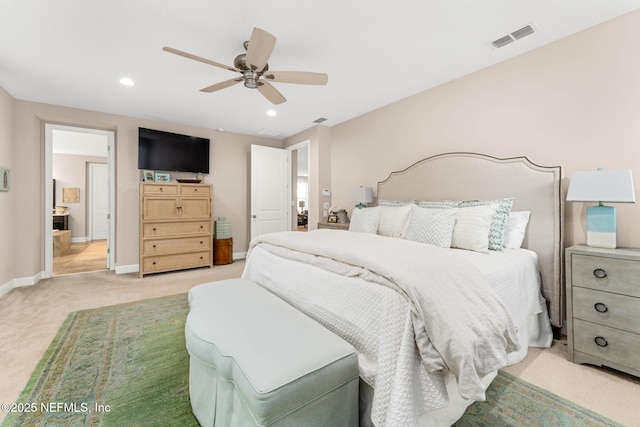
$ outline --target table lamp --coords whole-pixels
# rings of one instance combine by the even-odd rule
[[[351,200],[359,203],[355,207],[360,209],[366,207],[366,203],[370,203],[374,201],[373,190],[371,187],[366,187],[360,186],[360,187],[352,191],[352,195]]]
[[[598,202],[597,206],[587,206],[587,246],[610,248],[616,248],[617,244],[616,236],[617,232],[616,208],[612,206],[605,206],[603,202],[614,203],[635,203],[635,192],[631,170],[604,170],[600,168],[595,171],[576,172],[572,174],[566,200],[584,202]]]

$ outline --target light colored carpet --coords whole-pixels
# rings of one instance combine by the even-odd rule
[[[15,289],[0,299],[0,340],[2,347],[0,354],[0,402],[15,402],[41,358],[69,313],[74,311],[186,292],[193,286],[207,282],[240,276],[245,263],[236,261],[232,264],[208,269],[198,269],[166,274],[151,275],[139,280],[136,274],[116,275],[109,271],[60,276],[45,280],[34,286]],[[566,347],[563,341],[557,341],[551,349],[531,349],[526,360],[505,370],[510,373],[584,407],[630,427],[640,426],[640,379],[587,365],[576,365],[566,361]],[[0,421],[7,415],[0,411]]]

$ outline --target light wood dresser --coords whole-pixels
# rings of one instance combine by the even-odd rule
[[[207,266],[212,267],[213,256],[212,251],[212,186],[207,184],[154,183],[140,183],[140,232],[139,275],[142,278],[145,274]]]
[[[613,368],[640,377],[640,249],[623,248],[613,249],[606,249],[583,246],[574,246],[566,249],[567,303],[568,360],[577,363],[586,363]]]

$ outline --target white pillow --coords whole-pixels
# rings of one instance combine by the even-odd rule
[[[454,227],[451,247],[470,250],[484,253],[488,253],[489,237],[489,233],[493,218],[500,204],[488,204],[478,206],[460,207],[456,210]]]
[[[380,207],[372,207],[370,208],[363,208],[361,209],[357,208],[353,210],[351,220],[349,226],[349,231],[375,234],[377,232],[380,220]]]
[[[422,208],[417,206],[413,206],[411,217],[405,238],[417,242],[448,248],[451,246],[452,236],[454,227],[456,208],[451,208],[447,209],[441,208]]]
[[[489,241],[488,246],[489,250],[502,251],[503,249],[504,241],[506,230],[506,226],[509,214],[513,205],[514,197],[508,197],[503,199],[489,200],[477,200],[461,201],[459,207],[477,206],[481,205],[498,204],[498,207],[493,218],[488,237]]]
[[[526,229],[530,218],[530,211],[511,211],[507,223],[504,245],[505,248],[514,249],[521,248],[526,233]]]
[[[395,237],[402,238],[406,233],[413,206],[413,204],[407,204],[409,205],[387,206],[379,206],[380,210],[380,221],[377,234],[389,237]]]

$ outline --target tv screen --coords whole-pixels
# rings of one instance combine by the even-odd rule
[[[139,128],[138,169],[187,172],[209,174],[209,167],[210,139],[208,139],[143,128]]]

